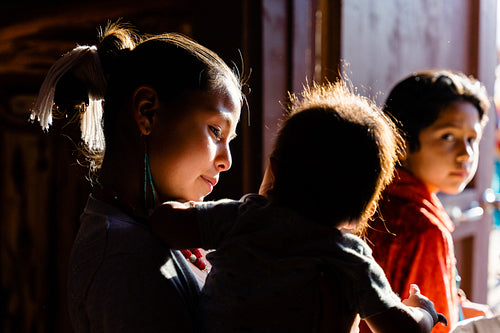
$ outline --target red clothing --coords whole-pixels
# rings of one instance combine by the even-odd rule
[[[367,233],[367,243],[373,248],[373,256],[383,269],[394,291],[403,299],[409,297],[409,287],[411,283],[417,284],[424,295],[434,302],[436,311],[444,314],[448,320],[448,326],[436,325],[432,332],[448,332],[458,321],[458,297],[456,285],[455,257],[452,238],[453,224],[436,195],[430,193],[424,184],[406,170],[398,169],[398,173],[394,182],[387,188],[379,205],[381,214],[372,223]]]

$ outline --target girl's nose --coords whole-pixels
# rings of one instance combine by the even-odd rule
[[[461,162],[465,162],[469,160],[473,157],[474,153],[474,149],[471,143],[467,141],[464,141],[460,146],[460,150],[458,155],[457,156],[457,161]]]
[[[229,170],[232,164],[232,158],[229,146],[228,144],[224,144],[220,149],[215,162],[216,163],[216,167],[218,170],[220,172]]]

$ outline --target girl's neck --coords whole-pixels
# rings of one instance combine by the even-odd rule
[[[132,207],[134,212],[135,217],[143,218],[147,216],[144,201],[144,158],[143,153],[135,150],[127,151],[107,151],[101,169],[99,181],[99,186],[94,191],[94,195],[101,199],[118,206],[123,205]]]
[[[429,184],[422,179],[422,178],[417,176],[411,169],[406,166],[403,166],[403,169],[407,171],[406,172],[410,173],[411,175],[419,180],[420,180],[427,190],[431,195],[435,195],[439,192],[439,188],[436,187],[431,184]]]

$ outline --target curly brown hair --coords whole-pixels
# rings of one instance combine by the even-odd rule
[[[291,95],[291,102],[277,137],[272,155],[276,163],[275,185],[272,191],[273,201],[288,206],[323,224],[338,226],[346,222],[355,222],[359,234],[363,232],[385,186],[392,180],[396,163],[401,153],[401,138],[393,122],[369,99],[353,92],[343,79],[333,83],[315,84],[305,89],[300,96]]]

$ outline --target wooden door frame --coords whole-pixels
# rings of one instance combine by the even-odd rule
[[[265,170],[279,122],[283,114],[288,92],[299,93],[302,89],[303,85],[314,80],[314,71],[316,59],[315,39],[317,18],[316,13],[318,0],[262,0],[262,162],[261,169]]]
[[[476,26],[471,27],[471,45],[477,49],[472,52],[470,60],[470,73],[478,78],[486,87],[490,95],[492,104],[489,113],[489,122],[484,130],[483,137],[480,146],[480,159],[478,169],[472,186],[463,193],[459,208],[468,209],[472,203],[478,203],[484,207],[484,214],[480,220],[462,223],[455,221],[456,227],[453,236],[455,243],[458,270],[462,276],[462,286],[472,300],[486,305],[488,296],[488,271],[489,239],[492,223],[492,217],[491,210],[484,205],[484,192],[491,187],[492,176],[494,171],[494,134],[496,113],[493,102],[493,97],[495,78],[495,69],[497,65],[496,38],[496,29],[497,21],[496,12],[497,4],[495,0],[473,0],[471,4],[471,22],[476,22]],[[449,196],[441,196],[444,206],[454,199]]]

